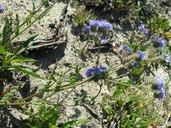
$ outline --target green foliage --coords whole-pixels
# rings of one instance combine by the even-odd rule
[[[74,5],[76,9],[76,12],[74,18],[75,26],[82,26],[88,21],[92,19],[95,19],[95,16],[92,10],[88,11],[88,9],[87,11],[84,5],[81,5],[80,7],[79,3],[75,2],[75,5]]]
[[[66,123],[62,126],[60,127],[63,128],[69,128],[76,125],[84,123],[89,122],[89,120],[73,120],[75,121],[70,121]]]
[[[156,14],[154,17],[150,18],[147,22],[147,28],[149,28],[151,34],[154,34],[164,36],[163,34],[167,31],[168,31],[168,30],[170,26],[169,27],[169,22],[167,18],[166,17],[162,17],[158,15],[160,14]]]
[[[26,110],[26,109],[23,105],[23,108],[27,115],[29,115],[29,123],[23,125],[23,127],[25,126],[29,126],[31,128],[54,128],[56,126],[56,122],[59,118],[61,114],[60,113],[60,107],[58,106],[49,105],[49,104],[42,102],[31,102],[35,105],[38,105],[38,110],[33,112],[30,110]]]
[[[161,122],[161,118],[157,112],[158,111],[153,108],[153,98],[151,99],[146,97],[146,92],[134,87],[130,86],[128,86],[128,87],[123,84],[116,84],[116,86],[114,90],[112,95],[104,95],[103,100],[103,109],[105,113],[104,115],[106,118],[109,124],[113,121],[117,121],[113,123],[121,122],[117,124],[120,127],[126,128],[131,127],[147,127],[151,124],[156,124]]]

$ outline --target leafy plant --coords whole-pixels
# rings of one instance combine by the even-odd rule
[[[74,20],[75,26],[81,26],[86,25],[84,24],[90,20],[95,18],[95,16],[93,12],[93,10],[88,11],[87,9],[86,11],[86,7],[83,5],[80,6],[79,2],[77,1],[75,1],[74,4],[75,10],[76,8],[76,13],[74,15]]]

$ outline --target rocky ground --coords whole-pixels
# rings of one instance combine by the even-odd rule
[[[41,66],[37,73],[44,77],[47,77],[53,69],[57,61],[57,67],[56,72],[64,71],[68,70],[71,66],[80,65],[83,67],[80,72],[80,80],[87,78],[84,74],[86,69],[95,66],[96,60],[96,52],[89,52],[83,60],[78,54],[78,50],[83,47],[86,41],[81,41],[82,28],[78,28],[74,27],[71,17],[76,11],[70,4],[70,2],[66,1],[64,2],[60,2],[54,5],[54,6],[43,18],[32,25],[28,30],[18,37],[15,41],[23,41],[36,34],[39,34],[39,40],[45,40],[52,39],[53,35],[54,35],[58,38],[52,42],[59,44],[56,46],[52,44],[53,48],[47,49],[39,49],[30,50],[23,55],[26,56],[31,57],[37,60],[37,62],[28,65],[30,68],[35,69]],[[54,103],[62,102],[66,106],[62,108],[64,109],[63,114],[59,122],[66,122],[70,120],[77,119],[88,119],[91,121],[78,127],[85,128],[101,128],[104,121],[102,118],[101,102],[103,94],[108,93],[107,87],[103,86],[100,96],[95,100],[95,105],[86,104],[86,103],[90,98],[98,93],[99,87],[96,83],[90,82],[66,91],[64,91],[51,97],[47,101]],[[25,0],[0,0],[0,3],[6,7],[4,13],[0,14],[0,23],[3,24],[4,22],[4,18],[6,14],[12,14],[12,16],[19,15],[20,19],[24,19],[29,12],[32,8],[32,2],[34,2],[37,6],[40,2],[40,0],[33,0],[29,1]],[[10,107],[0,107],[0,128],[17,127],[23,120],[27,119],[27,116],[21,113],[18,108]],[[131,31],[137,31],[137,27],[140,23],[129,25],[122,25],[116,22],[112,22],[113,27],[112,46],[115,46],[115,44],[122,44],[130,35]],[[30,76],[20,82],[22,90],[18,95],[22,97],[25,97],[31,94],[40,90],[47,81],[38,79]],[[115,49],[111,47],[110,49],[105,50],[100,53],[100,64],[107,67],[111,64],[117,65],[117,66],[121,64],[119,57],[115,54]],[[164,68],[161,68],[155,71],[155,72],[165,80],[169,77]],[[83,105],[74,106],[76,99],[82,96],[85,104]],[[58,33],[56,34],[53,27],[49,26],[51,24],[55,24],[56,28],[58,25]],[[65,17],[61,17],[62,11],[66,8],[67,10]],[[103,19],[103,16],[100,16],[99,19]],[[171,14],[167,14],[168,17],[171,16]],[[52,4],[52,2],[49,3]]]

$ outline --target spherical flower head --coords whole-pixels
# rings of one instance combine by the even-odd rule
[[[84,31],[89,32],[91,27],[89,26],[84,26]]]
[[[159,40],[159,36],[157,35],[152,35],[151,38],[157,40]]]
[[[138,28],[139,31],[143,31],[145,35],[148,35],[148,31],[145,27],[144,29],[145,25],[143,24],[141,24]]]
[[[5,8],[1,3],[0,5],[0,13],[2,13],[5,9]]]
[[[160,91],[159,100],[163,99],[166,95],[165,90],[162,88],[160,88],[159,91]]]
[[[133,64],[134,68],[137,68],[138,66],[138,65],[137,61],[134,61]]]
[[[170,56],[168,54],[164,53],[163,52],[164,59],[165,57],[166,62],[170,62]]]
[[[85,73],[86,76],[88,77],[94,75],[95,71],[95,69],[93,68],[89,68]]]
[[[106,67],[100,66],[96,68],[95,69],[97,73],[101,73],[105,71],[106,69]]]
[[[161,77],[157,76],[154,78],[156,78],[159,91],[164,85],[164,82]]]
[[[137,52],[140,56],[141,60],[143,60],[144,62],[145,58],[145,54],[140,50],[137,50]]]
[[[159,38],[159,47],[162,48],[164,46],[165,42],[162,38]]]
[[[106,28],[111,31],[113,30],[113,28],[112,24],[108,23],[110,22],[104,21],[99,21],[98,26],[101,28]]]
[[[143,30],[143,31],[145,35],[148,35],[149,32],[148,31],[145,27]]]
[[[85,73],[86,76],[88,77],[94,75],[96,73],[102,73],[107,69],[105,67],[101,66],[100,66],[96,68],[89,68]]]
[[[131,53],[131,50],[129,46],[125,45],[121,45],[118,49],[119,51],[122,50],[126,50],[128,55],[129,54]]]
[[[99,21],[97,20],[91,20],[89,24],[90,24],[91,27],[97,27],[99,23]]]
[[[108,39],[102,39],[101,42],[102,44],[106,44],[108,41]]]
[[[141,24],[138,28],[139,31],[143,31],[145,25],[143,24]]]

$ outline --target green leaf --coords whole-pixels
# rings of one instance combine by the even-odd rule
[[[17,49],[15,52],[15,55],[17,55],[21,53],[27,49],[29,47],[34,44],[35,40],[36,41],[38,37],[38,35],[36,35],[32,37],[27,40],[18,48]]]
[[[73,126],[87,122],[89,122],[89,120],[76,120],[74,121],[70,121],[64,124],[61,128],[71,128]]]
[[[6,16],[5,21],[5,25],[3,29],[3,34],[2,45],[4,45],[11,39],[12,29],[12,20],[9,20]]]
[[[132,73],[136,75],[140,75],[143,71],[145,69],[141,68],[133,68]]]
[[[31,101],[32,104],[35,105],[42,105],[42,102],[35,101]]]
[[[8,70],[15,70],[23,72],[29,75],[31,75],[35,77],[43,79],[43,78],[36,73],[34,73],[31,69],[24,67],[16,66],[7,67],[10,69]]]
[[[56,125],[50,125],[49,128],[57,128]]]
[[[15,36],[18,36],[19,34],[19,21],[20,23],[19,18],[17,13],[15,21]]]
[[[5,55],[6,53],[6,52],[3,46],[0,46],[0,54]]]
[[[13,59],[9,62],[14,63],[29,62],[36,62],[36,60],[35,59],[27,58],[17,58]]]

